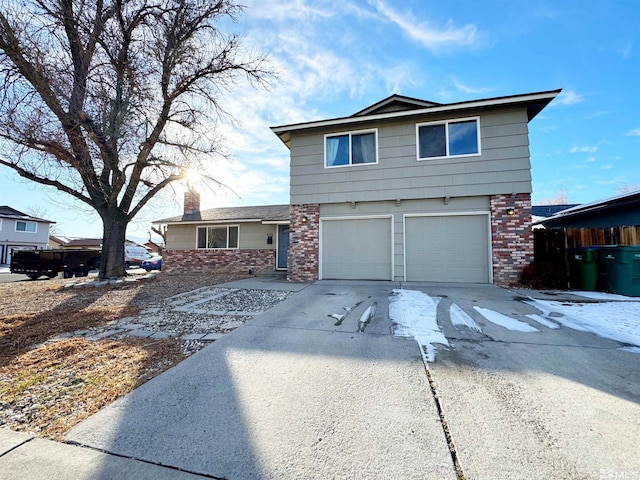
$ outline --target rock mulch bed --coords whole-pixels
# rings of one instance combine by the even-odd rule
[[[160,274],[136,276],[99,285],[89,278],[80,280],[57,279],[4,283],[0,283],[0,426],[46,438],[60,440],[71,427],[216,339],[250,320],[255,314],[270,308],[292,294],[288,292],[265,292],[222,288],[217,285],[244,277],[229,275],[170,275]]]
[[[138,338],[161,339],[178,337],[183,355],[191,355],[209,343],[218,339],[242,325],[255,316],[273,307],[294,293],[287,291],[224,288],[218,287],[203,287],[193,291],[182,293],[160,301],[155,305],[147,307],[136,316],[125,317],[99,326],[64,333],[48,340],[46,344],[73,338],[81,338],[91,341],[110,339],[114,340],[129,336]]]

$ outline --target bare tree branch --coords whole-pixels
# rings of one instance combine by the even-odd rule
[[[272,76],[266,57],[244,51],[241,37],[223,32],[217,27],[222,19],[236,20],[244,9],[233,0],[30,0],[0,1],[0,139],[10,146],[2,156],[0,164],[13,169],[22,177],[63,191],[93,207],[103,220],[105,251],[100,276],[124,274],[121,242],[127,225],[154,196],[168,185],[183,179],[187,168],[199,170],[212,158],[223,156],[216,131],[217,119],[227,114],[220,108],[220,97],[242,77],[257,85],[266,85]]]

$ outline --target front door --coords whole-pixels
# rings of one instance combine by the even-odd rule
[[[289,242],[289,225],[278,225],[278,234],[277,257],[277,269],[287,269],[287,261]]]

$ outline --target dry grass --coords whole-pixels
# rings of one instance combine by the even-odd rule
[[[65,333],[105,324],[119,318],[136,315],[140,308],[152,305],[165,297],[238,278],[229,276],[161,276],[156,278],[118,287],[63,289],[64,280],[6,283],[0,284],[0,425],[18,431],[29,432],[44,438],[61,439],[66,431],[82,420],[183,359],[179,344],[176,339],[156,340],[127,338],[120,340],[104,340],[92,342],[77,338],[49,342],[54,338]]]

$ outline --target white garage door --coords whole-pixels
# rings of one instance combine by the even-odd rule
[[[391,218],[322,219],[321,250],[321,278],[326,279],[392,280],[392,225]]]
[[[489,283],[488,216],[484,215],[435,216],[406,217],[405,222],[405,255],[406,281],[413,281]]]

